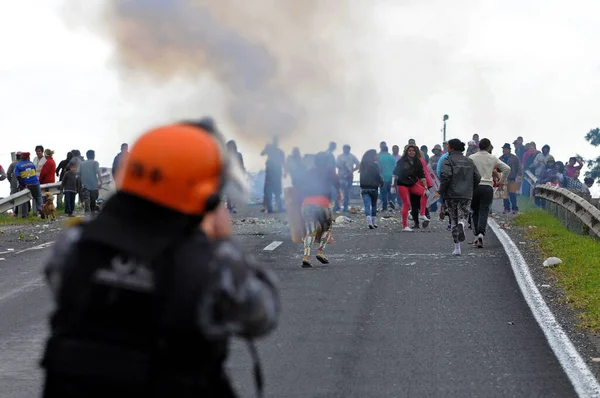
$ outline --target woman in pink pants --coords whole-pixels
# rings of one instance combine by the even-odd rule
[[[420,205],[419,220],[427,223],[430,221],[425,214],[429,193],[425,170],[420,159],[420,151],[415,145],[410,145],[405,148],[403,156],[398,161],[394,170],[393,176],[392,193],[395,193],[397,186],[397,192],[403,203],[402,212],[403,231],[408,232],[413,231],[408,226],[408,215],[410,207],[410,194],[421,196]]]

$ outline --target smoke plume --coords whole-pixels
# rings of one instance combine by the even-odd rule
[[[313,137],[321,137],[344,125],[342,121],[349,113],[355,126],[368,119],[366,107],[360,107],[370,89],[367,78],[356,75],[361,68],[356,56],[360,51],[360,21],[356,24],[355,15],[361,15],[360,1],[344,1],[290,0],[241,2],[236,0],[106,0],[100,23],[104,36],[110,39],[115,49],[115,63],[126,85],[135,86],[140,77],[161,84],[183,79],[190,85],[196,85],[199,78],[208,77],[216,80],[224,91],[227,124],[235,129],[235,135],[243,140],[264,142],[279,135],[285,143],[296,143],[308,134]],[[207,101],[200,89],[193,101],[198,100],[198,115],[203,113],[201,101]],[[351,78],[356,84],[347,84]]]

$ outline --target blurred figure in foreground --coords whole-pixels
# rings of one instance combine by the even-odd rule
[[[64,230],[62,239],[58,239],[45,271],[56,305],[51,321],[51,336],[47,342],[42,364],[45,371],[44,397],[70,398],[141,397],[236,397],[224,368],[231,336],[236,335],[248,339],[255,362],[256,380],[261,380],[253,339],[268,334],[278,324],[279,298],[273,274],[257,267],[233,240],[229,215],[221,201],[222,195],[238,195],[241,201],[246,196],[243,175],[235,160],[229,157],[223,142],[210,119],[163,126],[145,133],[133,145],[127,160],[123,165],[119,187],[96,218]],[[161,148],[161,157],[155,157],[156,148]]]

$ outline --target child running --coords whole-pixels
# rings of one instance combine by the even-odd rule
[[[397,163],[394,172],[392,188],[392,195],[397,191],[402,201],[402,215],[403,231],[408,232],[414,231],[408,225],[408,215],[410,207],[410,194],[418,195],[420,198],[420,210],[418,219],[427,223],[430,221],[425,214],[429,193],[427,186],[427,182],[423,165],[420,160],[420,150],[414,145],[408,145],[405,150],[403,155]]]
[[[371,149],[364,154],[361,161],[359,170],[360,176],[360,187],[365,209],[367,224],[370,229],[373,229],[379,227],[375,224],[377,212],[378,189],[384,185],[384,182],[377,162],[378,156],[376,150]],[[385,206],[387,203],[383,202]]]

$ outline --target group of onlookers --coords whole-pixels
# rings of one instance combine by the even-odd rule
[[[29,190],[33,196],[34,216],[45,218],[42,209],[42,198],[41,185],[56,182],[57,177],[61,183],[61,188],[58,197],[58,206],[62,204],[64,199],[64,211],[69,216],[73,216],[75,209],[75,199],[78,194],[86,214],[97,211],[96,202],[102,182],[99,164],[95,159],[95,151],[89,149],[86,153],[87,160],[82,157],[80,151],[75,149],[69,152],[65,158],[57,166],[53,158],[55,152],[40,145],[35,148],[36,157],[31,160],[29,152],[16,151],[15,158],[6,171],[6,176],[11,186],[11,195],[25,189]],[[31,202],[27,202],[13,209],[13,216],[27,218],[32,207]]]

